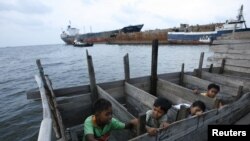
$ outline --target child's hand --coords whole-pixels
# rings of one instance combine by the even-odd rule
[[[194,94],[199,94],[198,89],[199,88],[195,88],[193,91]]]
[[[201,116],[203,112],[201,111],[199,112],[194,113],[198,116]]]
[[[148,128],[147,131],[149,135],[154,136],[157,134],[157,128]]]
[[[161,125],[162,128],[167,128],[170,124],[166,122],[163,122]]]
[[[133,126],[137,126],[139,122],[139,121],[136,117],[134,120],[133,118],[130,122]]]

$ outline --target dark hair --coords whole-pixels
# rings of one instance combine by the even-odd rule
[[[164,98],[160,98],[162,97],[158,98],[155,100],[154,105],[155,107],[159,107],[165,112],[166,112],[170,109],[172,105],[171,102]]]
[[[98,113],[104,111],[110,107],[112,107],[112,105],[108,100],[101,98],[99,99],[94,103],[94,108],[93,106],[94,113]]]
[[[201,101],[197,100],[199,101],[196,101],[192,103],[192,107],[198,107],[204,112],[206,108],[205,104]]]
[[[217,85],[213,83],[212,83],[208,85],[208,90],[212,89],[213,88],[218,89],[216,90],[220,91],[220,86]]]

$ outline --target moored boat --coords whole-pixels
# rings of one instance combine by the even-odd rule
[[[216,26],[215,31],[205,32],[168,32],[168,34],[167,38],[169,43],[172,44],[210,44],[219,37],[225,34],[236,32],[239,32],[250,31],[250,28],[247,28],[244,18],[243,13],[243,5],[242,5],[239,11],[239,13],[236,20],[227,20],[221,27],[217,27]],[[205,38],[206,38],[210,41],[201,40]]]

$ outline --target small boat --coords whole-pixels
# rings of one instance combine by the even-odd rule
[[[86,43],[78,41],[74,41],[74,44],[72,44],[76,47],[89,47],[93,46],[93,43],[90,43],[86,42]]]

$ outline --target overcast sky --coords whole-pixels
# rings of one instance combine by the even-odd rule
[[[11,46],[36,45],[49,44],[62,44],[60,36],[62,29],[66,29],[70,19],[72,27],[79,28],[81,33],[90,31],[90,25],[92,28],[92,32],[106,31],[121,28],[125,26],[139,24],[144,24],[143,30],[168,28],[177,26],[181,23],[196,24],[203,24],[219,22],[223,22],[227,19],[231,19],[235,17],[241,4],[244,4],[244,14],[246,22],[250,22],[250,0],[0,0],[0,47]]]

